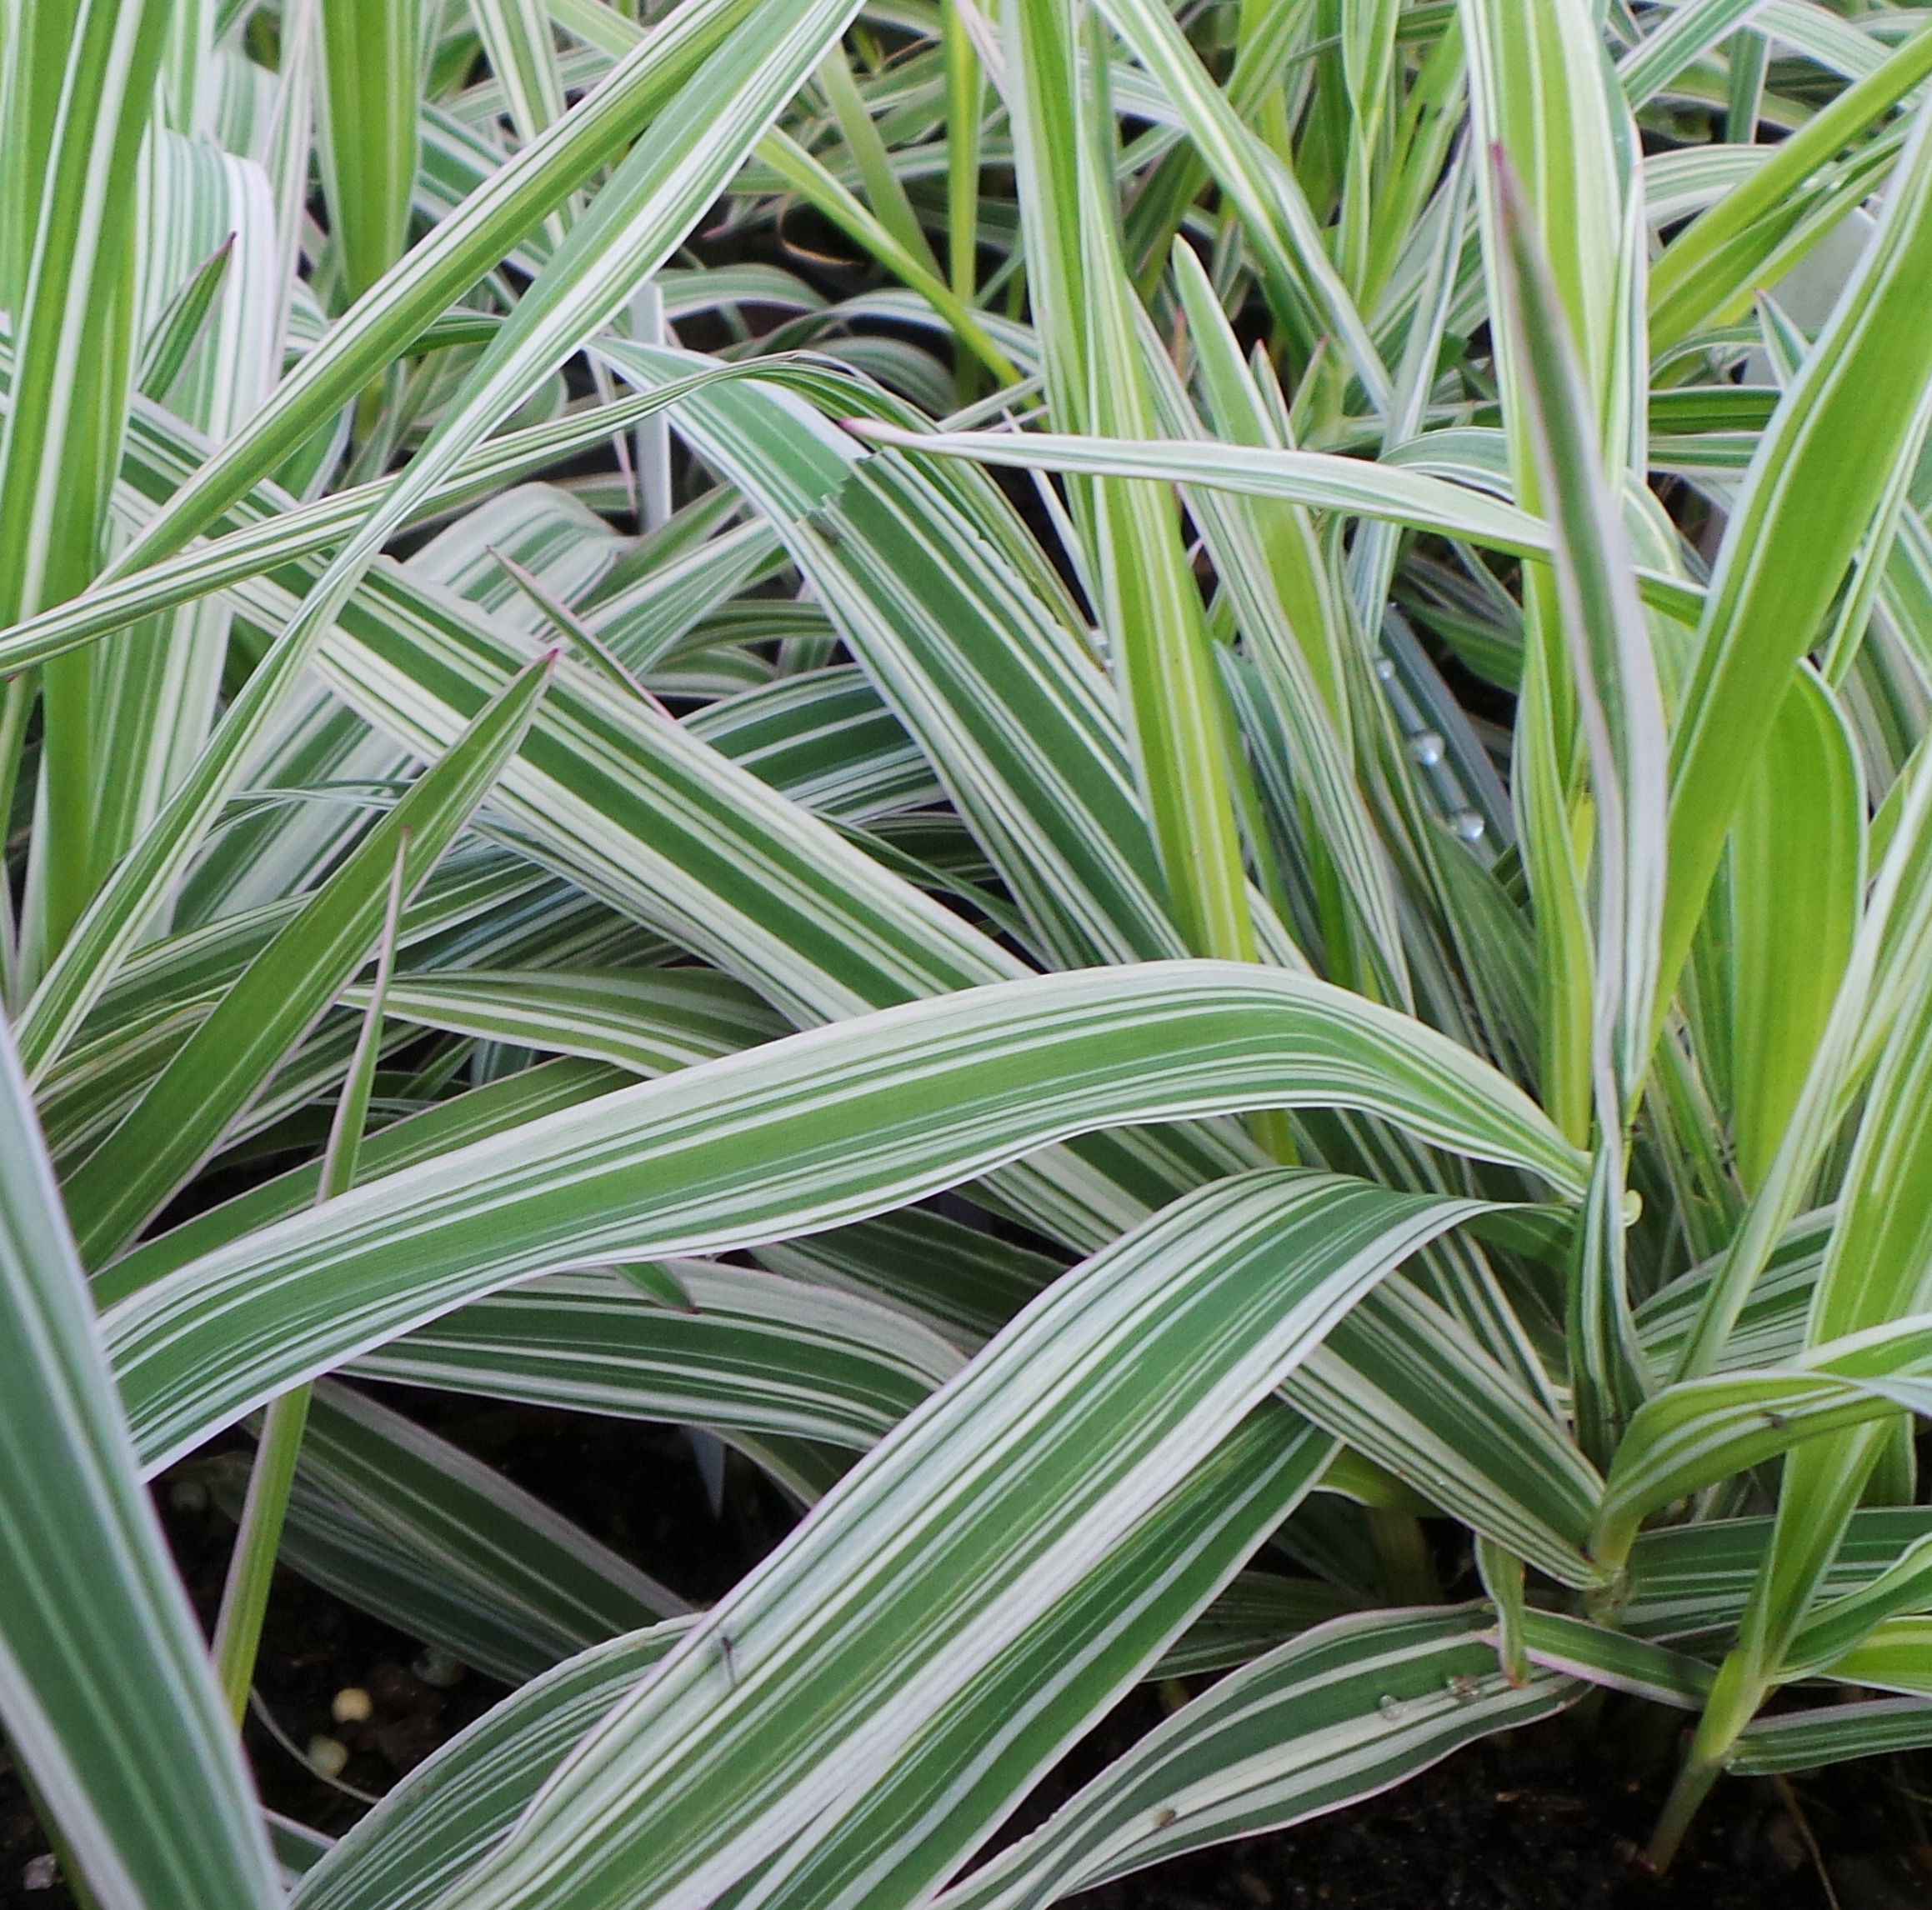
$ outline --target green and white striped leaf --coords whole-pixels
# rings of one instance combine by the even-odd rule
[[[1733,1128],[1740,1176],[1747,1188],[1760,1187],[1809,1072],[1850,953],[1864,891],[1866,795],[1854,742],[1834,698],[1810,670],[1795,672],[1733,831],[1729,909],[1734,970],[1732,1008]],[[1789,932],[1794,921],[1808,925],[1801,941]]]
[[[0,1448],[6,1539],[0,1558],[0,1711],[10,1743],[53,1815],[91,1893],[107,1910],[135,1910],[173,1901],[263,1910],[280,1901],[271,1857],[195,1620],[139,1477],[9,1031],[0,1029],[0,1302],[7,1312],[0,1340]]]
[[[1124,1692],[1136,1675],[1161,1676],[1221,1603],[1220,1599],[1158,1659],[1153,1655],[1264,1532],[1277,1526],[1316,1482],[1334,1445],[1313,1428],[1271,1404],[1259,1408],[1133,1533],[1093,1562],[1074,1592],[1055,1602],[979,1673],[957,1700],[932,1718],[882,1778],[822,1816],[760,1878],[753,1891],[761,1904],[818,1909],[925,1898]]]
[[[918,1729],[1034,1618],[1077,1585],[1094,1554],[1131,1532],[1364,1289],[1421,1241],[1469,1213],[1469,1203],[1406,1198],[1320,1178],[1268,1172],[1223,1183],[1179,1202],[1055,1286],[957,1381],[855,1470],[780,1551],[708,1615],[646,1688],[578,1748],[499,1853],[458,1888],[472,1903],[614,1902],[647,1895],[667,1907],[704,1902],[749,1878],[814,1817],[887,1778]],[[728,1762],[733,1782],[722,1792],[713,1773]]]
[[[1723,180],[1715,204],[1681,232],[1656,263],[1649,287],[1651,349],[1659,352],[1704,326],[1747,312],[1754,292],[1774,284],[1796,260],[1781,246],[1794,226],[1810,225],[1812,243],[1842,215],[1845,199],[1828,164],[1914,92],[1932,72],[1932,38],[1922,30],[1907,38],[1875,71],[1865,76],[1772,150],[1753,156],[1749,168]],[[1849,196],[1851,203],[1866,196],[1874,181],[1860,177]]]
[[[1915,318],[1932,294],[1932,104],[1920,109],[1873,239],[1759,444],[1721,548],[1701,623],[1696,663],[1672,741],[1669,874],[1659,974],[1668,992],[1686,955],[1751,764],[1769,735],[1793,671],[1818,634],[1826,608],[1884,490],[1886,477],[1932,374],[1932,347]],[[1932,33],[1920,32],[1892,62],[1918,48],[1932,70]]]
[[[527,732],[549,677],[548,659],[531,666],[502,692],[457,745],[418,780],[310,902],[253,961],[126,1118],[69,1179],[66,1192],[84,1256],[98,1266],[125,1244],[207,1158],[280,1062],[372,953],[384,918],[391,872],[402,855],[406,894],[416,889],[486,795]]]
[[[874,421],[860,420],[848,425],[858,437],[909,452],[969,458],[991,466],[1145,479],[1227,490],[1411,526],[1518,556],[1547,558],[1553,548],[1549,528],[1535,518],[1464,487],[1402,468],[1326,453],[1219,443],[1143,442],[1043,432],[907,433]],[[1637,582],[1646,601],[1673,614],[1695,617],[1703,594],[1694,587],[1639,567]]]
[[[1525,1656],[1530,1662],[1570,1677],[1681,1709],[1698,1711],[1709,1695],[1714,1675],[1709,1665],[1688,1655],[1566,1614],[1531,1608],[1519,1614]]]
[[[1727,1769],[1739,1775],[1771,1775],[1809,1770],[1843,1760],[1919,1748],[1932,1742],[1932,1702],[1913,1699],[1884,1699],[1838,1705],[1827,1709],[1783,1713],[1759,1718],[1745,1728],[1727,1762]]]
[[[781,1896],[829,1906],[844,1874],[852,1889],[878,1889],[883,1864],[896,1861],[898,1888],[908,1889],[908,1872],[953,1862],[1008,1802],[1019,1772],[1034,1769],[1077,1728],[1082,1707],[1096,1709],[1191,1603],[1314,1477],[1328,1446],[1277,1409],[1263,1409],[1084,1588],[1013,1646],[950,1725],[956,1742],[977,1744],[996,1732],[1002,1754],[979,1762],[977,1784],[953,1787],[944,1810],[932,1809],[933,1790],[948,1774],[943,1746],[928,1746],[917,1772],[890,1793],[916,1812],[889,1841],[869,1832],[870,1814],[852,1823],[853,1835],[825,1840],[788,1880]],[[684,1628],[668,1626],[593,1651],[522,1690],[408,1780],[343,1843],[343,1853],[311,1888],[323,1905],[388,1903],[399,1877],[409,1876],[408,1892],[396,1903],[420,1903],[458,1867],[468,1868],[489,1838],[506,1832],[569,1746],[636,1685],[642,1665],[656,1662]]]
[[[696,968],[608,972],[491,969],[439,970],[393,981],[383,999],[386,1015],[427,1026],[609,1063],[638,1074],[656,1075],[728,1053],[784,1033],[786,1025],[747,989],[713,971]],[[368,991],[360,985],[343,991],[341,999],[351,1006],[364,1006]]]
[[[1146,0],[622,0],[19,1],[1,12],[0,562],[0,992],[85,1258],[120,1402],[93,1398],[94,1472],[47,1459],[45,1400],[28,1423],[49,1557],[93,1562],[53,1603],[68,1638],[118,1612],[125,1648],[43,1652],[37,1677],[108,1661],[119,1709],[58,1712],[108,1777],[65,1794],[157,1870],[97,1902],[263,1901],[273,1868],[368,1908],[880,1910],[1008,1889],[1030,1903],[1370,1792],[1481,1732],[1604,1688],[1701,1719],[1650,1854],[1661,1865],[1714,1778],[1929,1741],[1923,1496],[1909,1432],[1927,1395],[1927,1005],[1932,952],[1932,547],[1924,536],[1932,38],[1914,17],[1791,0],[1281,0],[1175,12]],[[250,1413],[319,1379],[324,1401],[278,1547],[283,1567],[486,1672],[537,1684],[342,1846],[255,1808],[133,1483],[144,1462],[239,1503]],[[683,1424],[717,1518],[768,1545],[773,1488],[803,1519],[705,1619],[653,1638],[661,1588],[428,1427],[510,1428],[561,1411]],[[549,688],[390,936],[383,1004],[329,922],[499,694],[556,642]],[[1234,1671],[1039,1832],[1009,1847],[1013,1814],[1135,1684]],[[1794,1679],[1910,1694],[1761,1717]],[[1489,1607],[1425,1605],[1471,1543]],[[81,1518],[113,1475],[119,1577]],[[357,1187],[318,1205],[335,1130]],[[77,1278],[56,1242],[18,1296]]]
[[[118,467],[135,369],[138,162],[168,25],[166,0],[78,0],[78,4],[9,13],[10,117],[8,165],[21,169],[19,217],[7,297],[14,353],[0,458],[0,626],[83,589],[101,567],[113,476]],[[42,772],[22,950],[28,978],[36,977],[64,943],[104,870],[93,841],[95,683],[87,664],[58,666],[43,673]]]
[[[585,1647],[667,1612],[683,1611],[683,1602],[503,1478],[442,1439],[348,1388],[326,1382],[317,1388],[278,1558],[301,1576],[388,1624],[448,1651],[458,1662],[514,1684],[537,1676]],[[208,1483],[225,1510],[239,1516],[248,1483],[247,1462],[227,1454],[208,1465]]]
[[[360,1392],[327,1382],[317,1388],[304,1437],[301,1476],[334,1499],[429,1557],[453,1582],[470,1581],[502,1606],[522,1611],[553,1649],[569,1650],[686,1609],[681,1599],[467,1453]]]
[[[1771,1538],[1773,1520],[1759,1517],[1657,1528],[1639,1534],[1631,1551],[1628,1584],[1616,1614],[1619,1622],[1634,1636],[1664,1638],[1728,1631],[1741,1617]],[[1823,1595],[1834,1599],[1859,1592],[1932,1531],[1932,1508],[1867,1508],[1854,1512],[1819,1588]]]
[[[348,301],[358,300],[395,265],[404,250],[418,162],[421,7],[380,0],[336,0],[320,9],[323,84],[318,90],[318,132],[324,191]]]
[[[403,1167],[433,1160],[451,1148],[593,1098],[627,1084],[628,1074],[614,1068],[573,1060],[558,1060],[478,1087],[394,1122],[366,1137],[358,1155],[358,1180],[369,1181]],[[104,1307],[213,1248],[314,1206],[320,1182],[318,1161],[287,1171],[135,1247],[95,1278],[93,1291]]]
[[[149,1283],[108,1316],[124,1393],[151,1462],[157,1465],[286,1388],[515,1278],[573,1264],[723,1250],[883,1212],[1071,1134],[1122,1121],[1168,1119],[1259,1106],[1350,1105],[1383,1112],[1438,1142],[1519,1162],[1571,1192],[1580,1190],[1577,1160],[1522,1093],[1432,1030],[1321,983],[1273,972],[1189,962],[1044,978],[948,997],[779,1042],[558,1114],[353,1192]]]
[[[469,450],[615,312],[634,277],[648,273],[674,249],[852,10],[852,0],[800,0],[788,30],[768,10],[736,30],[642,138],[488,346],[449,412],[351,536],[233,705],[200,759],[93,905],[87,927],[65,952],[66,967],[47,977],[28,1022],[37,1063],[71,1031],[75,1004],[173,885],[280,699],[313,656],[380,548]],[[178,492],[170,516],[178,530],[184,507]]]
[[[1413,1288],[1396,1282],[1349,1318],[1291,1381],[1286,1392],[1292,1403],[1443,1509],[1564,1583],[1584,1588],[1601,1576],[1585,1555],[1592,1515],[1603,1492],[1601,1479],[1561,1425],[1446,1311]],[[1428,1389],[1414,1388],[1409,1378],[1419,1369],[1440,1376]]]
[[[1808,1440],[1881,1419],[1899,1408],[1918,1414],[1932,1411],[1932,1390],[1923,1376],[1932,1360],[1932,1327],[1923,1314],[1820,1344],[1783,1371],[1746,1372],[1678,1383],[1655,1395],[1637,1414],[1612,1467],[1599,1521],[1598,1556],[1609,1564],[1620,1564],[1642,1515]]]
[[[1213,85],[1168,9],[1151,0],[1102,0],[1103,12],[1169,98],[1202,159],[1243,217],[1246,238],[1269,271],[1301,295],[1340,342],[1375,408],[1384,408],[1390,393],[1388,373],[1346,285],[1331,262],[1326,243],[1293,170],[1249,130]]]
[[[552,1275],[473,1303],[364,1356],[352,1370],[372,1378],[760,1436],[781,1434],[863,1450],[885,1434],[959,1368],[959,1353],[927,1328],[873,1301],[766,1273],[683,1259],[665,1263],[678,1305],[648,1299],[635,1281],[613,1271]]]
[[[1056,1812],[1046,1824],[937,1900],[949,1910],[1029,1910],[1189,1850],[1302,1821],[1389,1788],[1479,1738],[1552,1716],[1580,1692],[1571,1680],[1540,1672],[1517,1688],[1498,1672],[1481,1607],[1439,1611],[1375,1612],[1335,1619],[1234,1673],[1159,1727]]]
[[[590,1648],[529,1682],[420,1764],[338,1842],[303,1880],[293,1902],[307,1910],[402,1910],[433,1900],[439,1887],[473,1865],[479,1854],[509,1828],[568,1750],[670,1652],[689,1629],[691,1620],[678,1618]]]
[[[1187,952],[1254,960],[1260,949],[1244,871],[1222,694],[1196,584],[1189,572],[1173,502],[1149,488],[1104,481],[1076,486],[1070,502],[1087,591],[1103,632],[1135,778],[1164,875],[1167,906]],[[1112,192],[1114,126],[1101,45],[1071,0],[1046,0],[1002,15],[1019,201],[1049,402],[1084,430],[1145,438],[1155,427],[1154,404],[1135,350],[1138,316]]]
[[[177,494],[166,516],[118,558],[115,574],[124,576],[183,546],[258,482],[273,473],[323,424],[583,183],[613,160],[679,91],[748,11],[743,0],[698,0],[676,10],[665,31],[638,47],[577,108],[498,170],[368,294],[278,387],[271,402]]]
[[[1822,1674],[1852,1685],[1920,1697],[1932,1696],[1932,1620],[1915,1616],[1884,1619],[1874,1626],[1859,1642],[1822,1667]]]

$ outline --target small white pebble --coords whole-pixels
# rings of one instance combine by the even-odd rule
[[[311,1768],[321,1777],[332,1779],[339,1776],[348,1762],[348,1753],[345,1747],[335,1738],[320,1734],[311,1738],[307,1750],[307,1759]]]
[[[51,1852],[36,1856],[24,1866],[22,1874],[22,1888],[28,1892],[52,1889],[58,1880],[58,1867],[56,1857]]]
[[[370,1695],[364,1688],[348,1686],[338,1691],[331,1702],[331,1714],[335,1722],[341,1724],[361,1723],[366,1722],[373,1715],[373,1706]]]

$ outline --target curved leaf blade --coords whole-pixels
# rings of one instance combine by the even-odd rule
[[[273,1910],[281,1898],[266,1838],[198,1630],[139,1477],[9,1031],[0,1026],[0,1710],[11,1742],[63,1831],[89,1889],[107,1910],[194,1902],[218,1910]]]
[[[645,1899],[663,1910],[695,1910],[747,1879],[818,1814],[883,1779],[918,1732],[1026,1625],[1077,1587],[1099,1553],[1134,1530],[1364,1291],[1425,1240],[1475,1212],[1475,1203],[1393,1195],[1357,1183],[1274,1170],[1222,1182],[1183,1199],[1056,1284],[959,1378],[848,1475],[778,1552],[708,1615],[644,1690],[577,1749],[488,1867],[456,1886],[466,1904],[598,1910]]]
[[[123,1393],[151,1464],[160,1464],[274,1394],[474,1297],[531,1273],[606,1260],[723,1251],[888,1211],[1073,1134],[1114,1123],[1179,1118],[1261,1106],[1344,1105],[1384,1113],[1438,1143],[1527,1167],[1572,1196],[1582,1189],[1578,1158],[1521,1091],[1451,1042],[1408,1018],[1311,979],[1239,964],[1187,962],[1091,971],[969,990],[788,1038],[563,1112],[377,1182],[211,1254],[133,1294],[107,1317]]]

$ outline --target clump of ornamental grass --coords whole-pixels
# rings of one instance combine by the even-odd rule
[[[1932,29],[1913,8],[1567,0],[13,0],[0,94],[0,785],[8,802],[0,1115],[0,1717],[73,1873],[101,1906],[563,1908],[1036,1907],[1173,1854],[1334,1809],[1604,1688],[1681,1717],[1689,1745],[1650,1854],[1664,1864],[1715,1782],[1932,1743],[1932,1527],[1912,1443],[1932,1370]],[[237,1743],[278,1561],[511,1690],[337,1842],[261,1811]],[[705,1612],[411,1417],[375,1381],[689,1428],[732,1446],[810,1515]],[[991,1862],[969,1865],[1041,1776],[1139,1682],[1214,1674],[1185,1704]],[[168,1468],[238,1526],[213,1648],[198,1632],[142,1484]]]

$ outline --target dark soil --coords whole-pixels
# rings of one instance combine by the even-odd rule
[[[1709,1802],[1669,1878],[1649,1877],[1634,1857],[1660,1806],[1672,1748],[1654,1710],[1589,1703],[1566,1718],[1474,1747],[1394,1792],[1334,1816],[1174,1861],[1071,1900],[1081,1910],[1916,1910],[1932,1901],[1932,1754],[1839,1767],[1779,1786],[1765,1779],[1729,1782]],[[721,1515],[714,1516],[688,1444],[670,1429],[386,1388],[383,1395],[496,1466],[696,1602],[713,1599],[783,1536],[790,1516],[783,1501],[750,1466],[730,1460]],[[377,1795],[503,1694],[502,1687],[471,1671],[445,1686],[418,1642],[284,1572],[278,1575],[265,1630],[258,1685],[268,1711],[296,1748],[327,1734],[348,1753],[342,1782]],[[243,1737],[264,1799],[273,1809],[334,1835],[353,1823],[367,1806],[323,1782],[254,1718]],[[157,1498],[198,1612],[212,1624],[233,1531],[222,1513],[163,1480]],[[73,1901],[64,1887],[34,1888],[48,1845],[13,1768],[0,1762],[0,1906],[63,1910]],[[1162,1716],[1160,1697],[1144,1688],[1072,1752],[1009,1828],[1009,1837],[1029,1828]],[[363,1723],[336,1722],[330,1702],[347,1686],[368,1692],[373,1714]]]

